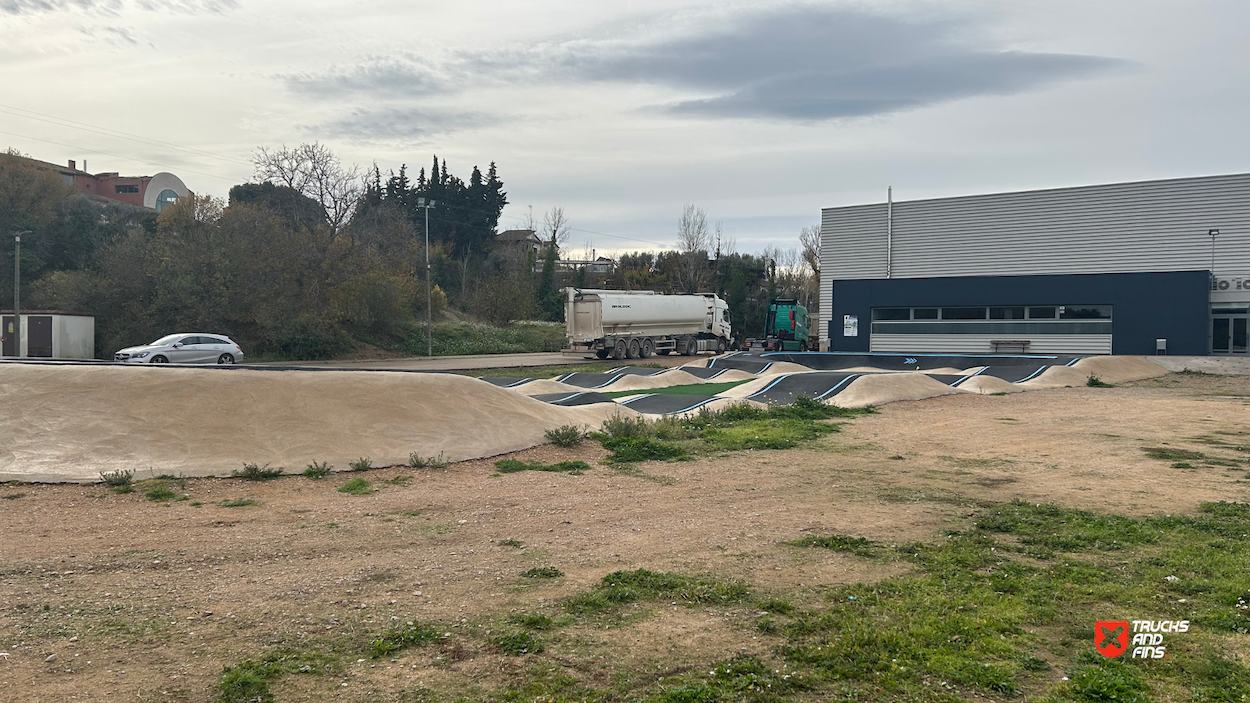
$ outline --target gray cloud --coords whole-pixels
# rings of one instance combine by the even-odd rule
[[[310,134],[343,138],[355,141],[385,141],[424,142],[438,135],[496,124],[499,120],[496,116],[473,112],[460,112],[399,107],[386,107],[374,109],[355,109],[348,116],[322,123],[308,129]]]
[[[806,121],[885,114],[968,97],[1018,93],[1061,81],[1078,79],[1130,65],[1127,61],[1106,57],[1004,50],[977,36],[978,27],[962,17],[918,19],[877,14],[846,8],[789,6],[742,15],[727,24],[705,25],[703,31],[660,39],[566,40],[532,46],[457,53],[436,65],[410,56],[368,60],[350,69],[282,77],[293,90],[321,95],[360,93],[412,98],[488,85],[566,83],[634,83],[665,86],[691,94],[686,98],[653,108],[667,113],[732,118],[767,118]]]
[[[421,96],[450,91],[446,80],[437,74],[433,68],[416,57],[409,55],[399,55],[394,57],[369,58],[357,65],[344,69],[333,69],[320,73],[285,74],[277,77],[286,83],[289,88],[297,92],[322,97],[355,93],[371,94],[380,96],[391,95],[405,97]]]
[[[77,10],[100,13],[115,14],[121,11],[126,4],[123,0],[0,0],[0,13],[13,15],[60,12]],[[238,8],[238,0],[140,0],[136,4],[140,9],[156,12],[165,11],[185,14],[222,13]]]

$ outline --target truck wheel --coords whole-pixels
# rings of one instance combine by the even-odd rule
[[[628,353],[628,348],[626,342],[623,340],[618,340],[615,345],[613,351],[613,358],[617,360],[621,360],[625,359]]]
[[[637,339],[631,339],[628,346],[628,358],[635,359],[640,356],[640,346]]]
[[[684,354],[688,356],[696,356],[698,353],[698,343],[694,340],[689,340],[686,344]]]
[[[640,354],[641,358],[650,358],[654,352],[654,342],[649,338],[644,339],[640,347]]]
[[[666,349],[662,349],[660,350],[656,350],[656,352],[654,353],[664,356],[666,356],[670,354],[672,350]]]
[[[718,339],[717,343],[716,352],[717,355],[723,355],[726,351],[726,344],[724,339]]]
[[[596,357],[601,360],[605,359],[610,355],[610,350],[606,349],[602,349],[595,352]]]
[[[808,346],[806,341],[801,341],[799,345],[799,351],[802,352],[807,352],[808,350]]]

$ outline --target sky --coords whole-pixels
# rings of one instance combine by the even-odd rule
[[[495,161],[509,198],[501,230],[560,205],[574,228],[569,246],[605,253],[672,246],[682,206],[693,202],[744,252],[795,247],[800,228],[819,223],[821,208],[883,201],[890,185],[896,200],[1250,171],[1250,42],[1244,41],[1250,6],[1245,0],[1016,0],[1004,2],[878,0],[873,2],[463,0],[459,3],[393,0],[0,0],[0,144],[51,162],[86,161],[88,170],[138,175],[170,170],[196,192],[225,197],[231,185],[249,180],[256,147],[321,141],[347,162],[387,171],[428,166],[435,153],[459,176]]]

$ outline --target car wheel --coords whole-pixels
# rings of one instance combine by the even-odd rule
[[[161,364],[168,363],[168,359],[161,355],[157,355],[152,358],[149,363],[156,364]]]
[[[221,354],[217,360],[217,364],[222,365],[231,365],[235,363],[234,357],[230,354]]]
[[[654,344],[652,340],[648,338],[643,341],[640,348],[640,352],[641,358],[650,358],[654,353]]]
[[[628,348],[628,358],[635,359],[640,356],[640,346],[637,339],[631,339]]]
[[[613,351],[613,358],[617,360],[622,360],[626,358],[628,353],[628,346],[624,340],[618,340],[615,345]]]

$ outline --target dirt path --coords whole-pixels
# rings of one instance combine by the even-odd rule
[[[1205,500],[1250,500],[1246,445],[1250,443],[1250,378],[1183,374],[1112,389],[1072,388],[991,397],[955,396],[892,404],[804,450],[741,453],[689,462],[641,464],[639,477],[597,466],[582,476],[533,472],[494,475],[491,461],[471,461],[440,470],[382,470],[312,481],[298,476],[258,484],[234,479],[191,479],[184,485],[188,500],[161,503],[92,486],[6,484],[0,494],[0,510],[0,652],[0,688],[9,701],[206,700],[223,667],[280,646],[361,646],[392,622],[433,621],[453,634],[454,648],[349,664],[343,675],[286,677],[274,685],[278,700],[399,700],[398,691],[420,687],[481,696],[526,665],[487,645],[484,633],[509,613],[542,611],[557,616],[556,599],[589,587],[609,571],[642,567],[747,580],[760,598],[784,589],[793,598],[818,598],[821,584],[880,579],[904,568],[783,544],[806,534],[835,532],[892,542],[932,540],[975,513],[977,500],[1027,499],[1122,513],[1185,512]],[[691,610],[665,607],[611,631],[575,625],[548,655],[572,664],[591,682],[610,686],[614,676],[707,663],[753,645],[734,608]],[[540,448],[516,455],[523,459],[600,459],[603,451],[589,445],[581,449]],[[1167,447],[1203,453],[1187,470],[1146,456],[1141,447]],[[347,480],[364,476],[378,491],[360,498],[337,491]],[[567,576],[544,582],[519,577],[535,566],[558,566]],[[222,507],[228,499],[254,499],[255,505]],[[500,540],[518,540],[525,548],[502,546]]]

